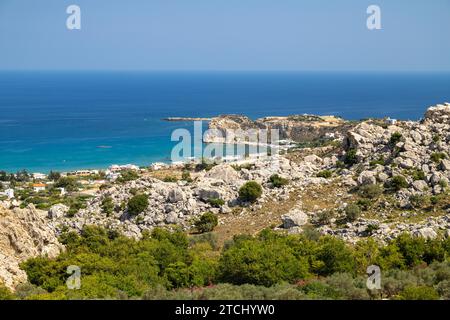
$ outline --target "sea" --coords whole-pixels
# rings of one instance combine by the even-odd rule
[[[79,169],[94,169],[105,168],[113,164],[133,164],[144,166],[156,162],[169,162],[172,149],[179,141],[170,141],[173,130],[183,128],[193,132],[193,122],[167,122],[162,119],[169,117],[211,117],[223,114],[243,114],[252,118],[298,114],[334,115],[353,120],[374,117],[388,117],[406,120],[419,120],[429,106],[450,101],[450,73],[437,73],[329,72],[105,72],[76,72],[13,71],[0,73],[0,170],[11,172],[25,169],[31,172],[67,171]]]

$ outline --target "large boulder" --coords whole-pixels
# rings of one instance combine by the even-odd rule
[[[365,185],[376,184],[376,182],[377,182],[375,173],[371,171],[364,171],[359,175],[357,180],[359,185]]]
[[[308,221],[308,216],[302,211],[298,209],[293,209],[288,213],[282,216],[283,228],[288,229],[299,226],[301,226],[305,225]]]
[[[171,203],[175,203],[186,200],[186,196],[184,192],[179,188],[175,188],[171,190],[170,189],[167,200]]]

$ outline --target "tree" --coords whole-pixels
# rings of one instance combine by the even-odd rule
[[[48,174],[48,179],[54,181],[56,181],[60,179],[61,178],[61,174],[58,172],[54,171],[50,171],[49,176]]]
[[[60,188],[64,188],[68,191],[77,191],[79,187],[79,184],[75,177],[61,177],[56,181],[55,186],[55,187]]]
[[[218,224],[218,220],[217,216],[210,212],[206,212],[196,221],[195,226],[199,232],[203,233],[207,232],[211,232]]]
[[[127,209],[128,213],[134,216],[139,214],[145,210],[147,208],[149,204],[147,195],[143,194],[139,194],[134,196],[128,201]]]
[[[244,184],[239,190],[239,198],[244,201],[253,202],[255,202],[262,194],[262,187],[255,181],[249,181]]]

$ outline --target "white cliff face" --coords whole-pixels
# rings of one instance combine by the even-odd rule
[[[7,287],[13,289],[17,284],[26,282],[27,277],[24,271],[19,268],[20,263],[32,257],[41,256],[55,257],[65,248],[58,242],[54,228],[49,225],[44,215],[40,214],[33,206],[23,209],[16,208],[13,210],[8,210],[0,207],[0,281],[4,283]]]

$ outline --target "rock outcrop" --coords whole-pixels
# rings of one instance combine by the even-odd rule
[[[14,210],[8,210],[0,207],[0,280],[9,288],[14,289],[17,284],[26,282],[27,277],[24,271],[19,268],[20,263],[32,257],[43,255],[43,256],[54,257],[60,253],[64,248],[58,241],[56,237],[56,231],[47,222],[45,216],[45,212],[40,212],[31,205],[24,209],[15,208]]]
[[[245,116],[237,115],[222,115],[212,119],[209,124],[209,128],[204,137],[204,142],[210,143],[214,142],[219,143],[227,142],[228,143],[244,143],[248,139],[246,134],[252,130],[266,129],[270,140],[270,130],[277,129],[279,133],[279,139],[303,142],[313,141],[326,138],[338,138],[351,128],[352,124],[333,116],[296,115],[285,117],[267,117],[258,119],[254,121]]]

